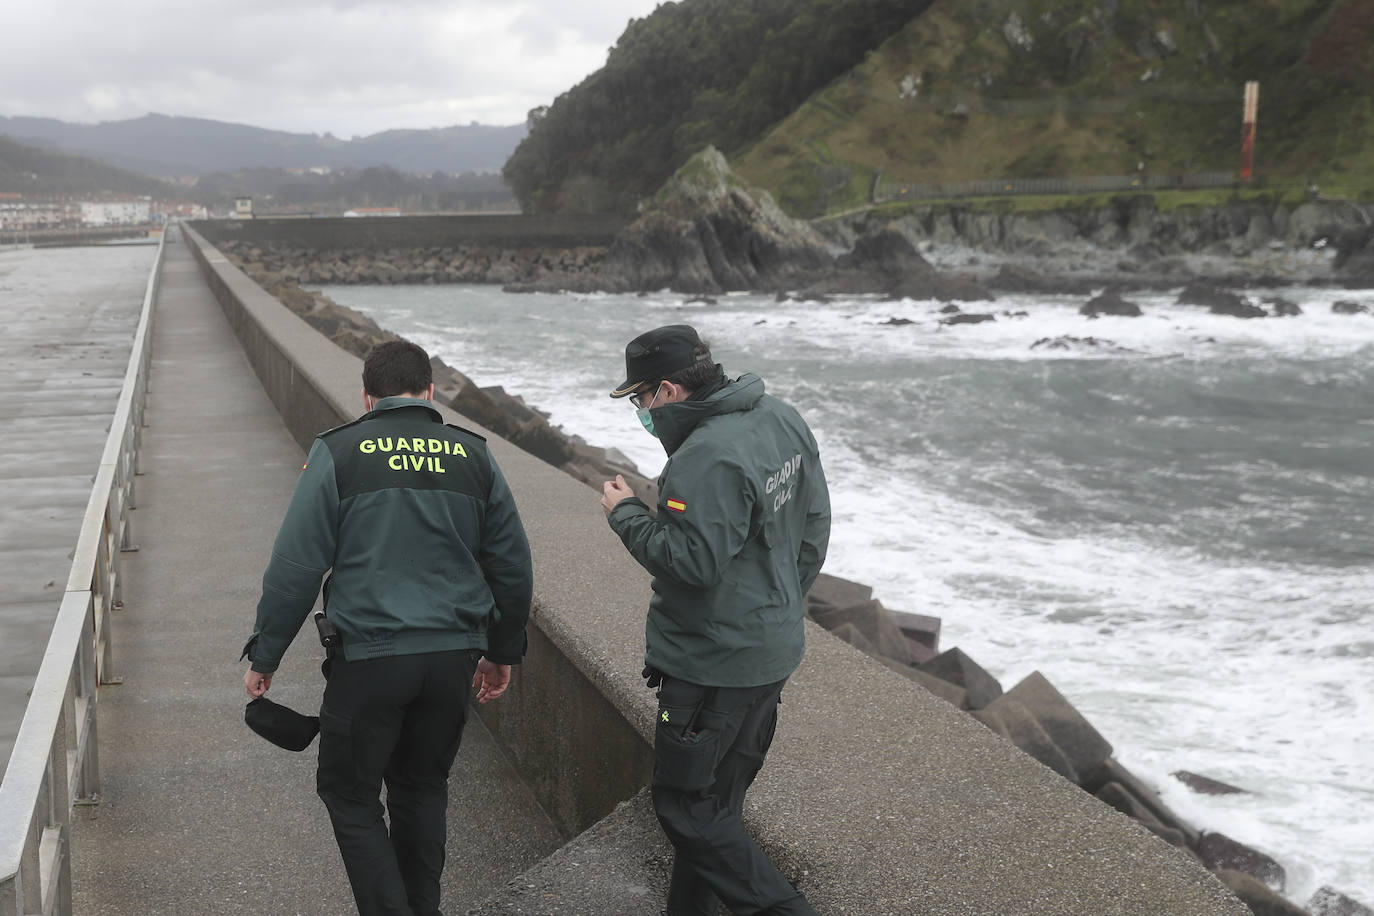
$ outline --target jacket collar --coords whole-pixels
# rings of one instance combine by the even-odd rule
[[[713,386],[709,386],[694,393],[690,399],[651,409],[655,430],[669,457],[678,450],[700,423],[712,416],[752,409],[764,395],[764,383],[756,374],[747,373],[732,381],[723,378]]]
[[[397,396],[392,396],[377,400],[372,411],[364,415],[364,419],[369,419],[377,416],[388,410],[419,407],[425,409],[430,415],[434,422],[443,423],[442,415],[430,400]]]

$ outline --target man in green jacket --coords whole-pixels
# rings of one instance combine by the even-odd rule
[[[669,458],[659,480],[656,514],[630,490],[622,476],[604,484],[602,502],[609,523],[634,558],[653,575],[646,631],[646,678],[659,689],[652,796],[657,816],[676,852],[668,895],[668,916],[715,916],[718,899],[738,914],[815,914],[813,910],[743,829],[741,818],[744,795],[761,767],[773,737],[782,688],[804,655],[804,598],[825,560],[830,521],[828,493],[815,439],[797,411],[765,393],[763,382],[751,373],[729,381],[691,326],[673,325],[641,334],[626,347],[626,379],[610,396],[630,397],[646,430],[660,439]]]
[[[511,493],[482,436],[445,423],[434,406],[431,367],[425,350],[404,340],[375,346],[363,363],[363,416],[316,438],[294,492],[266,569],[244,684],[252,698],[266,693],[281,659],[314,605],[326,571],[325,611],[342,645],[332,652],[319,719],[320,739],[317,791],[327,807],[360,914],[437,915],[444,858],[447,782],[464,727],[471,683],[481,703],[501,697],[524,653],[533,582],[529,545]],[[378,797],[383,781],[387,788],[388,831]]]

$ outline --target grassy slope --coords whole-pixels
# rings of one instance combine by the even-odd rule
[[[1140,163],[1151,173],[1230,171],[1238,167],[1241,87],[1246,79],[1261,80],[1261,108],[1256,153],[1256,175],[1277,186],[1319,182],[1324,189],[1359,194],[1374,189],[1374,0],[1110,0],[939,0],[874,52],[859,67],[826,87],[749,149],[734,165],[745,178],[773,191],[788,211],[809,216],[863,204],[875,169],[906,182],[955,181],[999,177],[1051,177],[1135,173]],[[1002,29],[1014,11],[1034,41],[1029,50],[1012,46]],[[906,74],[922,77],[918,97],[902,100],[897,88]],[[1150,37],[1167,29],[1178,50],[1162,55]],[[1140,76],[1157,67],[1158,79],[1143,83]],[[951,114],[957,104],[968,110],[965,118]],[[1115,17],[1102,13],[1115,4]]]

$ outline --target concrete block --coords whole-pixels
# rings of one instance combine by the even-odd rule
[[[898,628],[910,639],[922,643],[932,650],[939,652],[939,640],[941,625],[941,618],[902,611],[889,610]]]
[[[991,727],[1033,758],[1071,782],[1078,783],[1079,776],[1070,760],[1053,740],[1030,710],[1015,700],[1005,696],[981,711],[979,720]]]
[[[808,606],[821,605],[832,608],[842,607],[860,603],[869,600],[872,596],[872,587],[822,573],[816,579],[806,597]]]
[[[878,600],[871,599],[854,604],[841,606],[815,605],[810,609],[813,620],[829,631],[848,624],[858,629],[872,646],[875,654],[891,658],[903,664],[910,664],[912,659],[906,638],[897,627],[890,614]]]
[[[1115,809],[1139,822],[1157,836],[1175,846],[1181,848],[1188,848],[1188,841],[1182,831],[1165,825],[1159,821],[1145,804],[1132,792],[1116,782],[1108,782],[1095,792],[1095,796]]]
[[[918,664],[922,670],[967,690],[970,709],[981,709],[1002,695],[1003,690],[998,680],[956,647],[941,653],[928,661]]]
[[[1182,833],[1189,848],[1195,847],[1201,836],[1201,832],[1171,809],[1164,803],[1155,789],[1142,781],[1113,758],[1109,758],[1091,774],[1084,774],[1083,788],[1095,793],[1106,784],[1115,782],[1129,792],[1162,825]]]
[[[929,692],[960,709],[967,709],[965,691],[961,688],[925,673],[913,667],[882,656],[876,656],[884,665],[923,687]]]
[[[1068,760],[1076,773],[1090,772],[1113,754],[1111,744],[1037,671],[1025,678],[995,703],[1011,699],[1024,706],[1034,717]]]
[[[1310,916],[1307,911],[1286,899],[1266,885],[1263,881],[1243,872],[1227,869],[1216,871],[1216,877],[1250,909],[1254,916]]]

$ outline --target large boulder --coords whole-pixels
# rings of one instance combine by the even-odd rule
[[[1244,318],[1268,317],[1268,313],[1262,308],[1251,304],[1234,292],[1201,282],[1188,284],[1178,295],[1177,303],[1181,305],[1195,305],[1206,306],[1211,313]]]
[[[1374,916],[1374,910],[1358,901],[1329,886],[1321,886],[1307,902],[1306,908],[1313,916]]]
[[[788,217],[767,192],[749,186],[731,171],[722,153],[709,146],[679,169],[647,206],[640,218],[618,235],[596,273],[601,288],[613,291],[650,290],[668,287],[684,292],[705,293],[787,286],[796,275],[826,266],[832,260],[823,239],[806,222]]]
[[[1286,872],[1280,864],[1270,856],[1218,832],[1203,833],[1193,850],[1206,867],[1213,871],[1230,870],[1245,873],[1271,886],[1282,889],[1286,880]]]
[[[921,256],[903,233],[894,227],[885,227],[858,239],[850,252],[835,259],[833,266],[804,288],[803,296],[846,294],[875,294],[895,298],[977,301],[994,299],[992,293],[976,281],[964,276],[940,272]]]
[[[1095,318],[1103,315],[1127,317],[1140,317],[1143,313],[1138,305],[1123,298],[1118,291],[1109,289],[1090,299],[1080,310],[1080,314],[1091,318]]]

